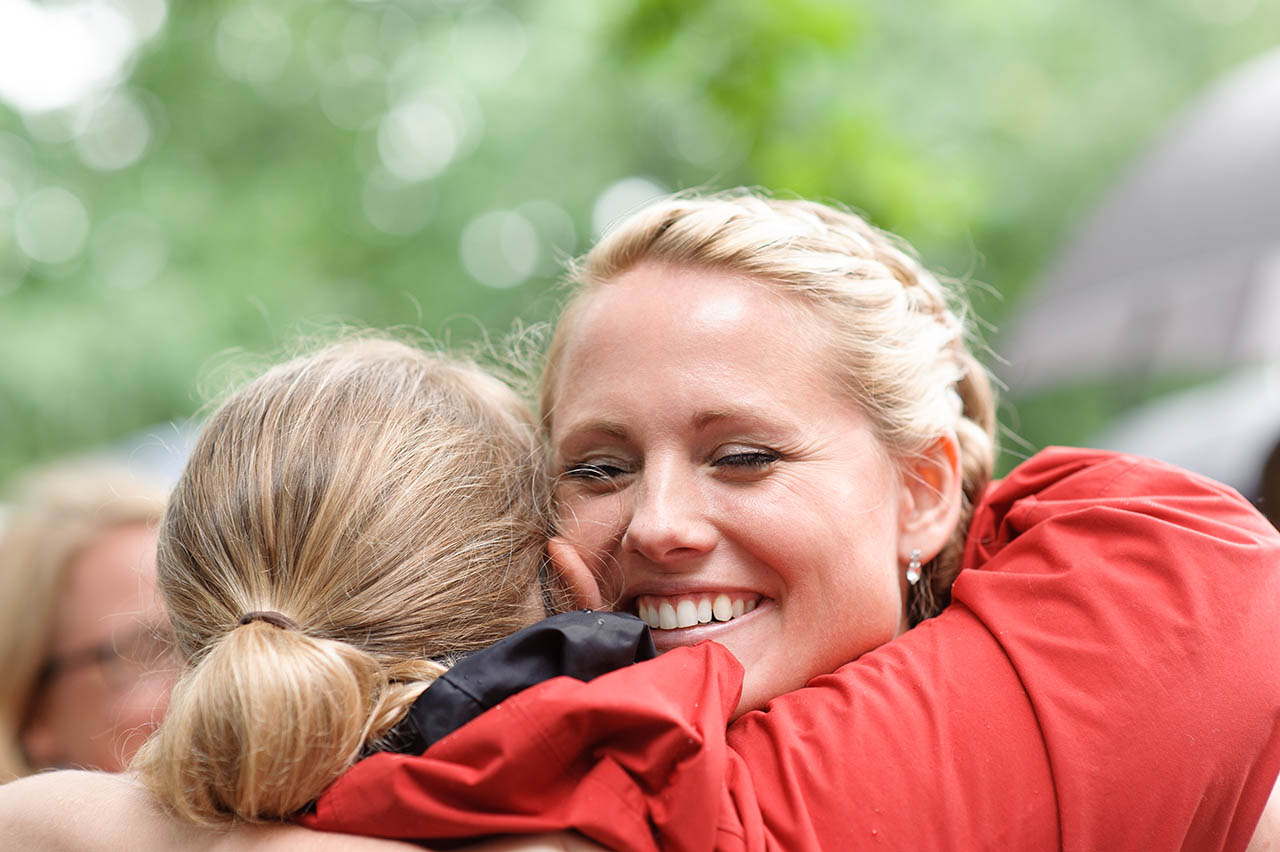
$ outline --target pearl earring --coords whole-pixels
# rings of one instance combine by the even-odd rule
[[[921,552],[919,549],[913,549],[910,554],[907,569],[905,575],[909,584],[914,585],[918,583],[921,577],[921,564],[920,560]]]

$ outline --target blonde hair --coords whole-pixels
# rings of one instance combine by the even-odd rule
[[[852,213],[810,201],[771,199],[743,190],[705,197],[675,196],[647,207],[615,227],[570,271],[570,280],[579,290],[565,308],[548,351],[541,394],[544,432],[549,430],[557,388],[559,363],[568,333],[589,294],[641,263],[661,263],[741,274],[790,295],[828,328],[835,379],[870,418],[882,443],[899,460],[916,457],[953,429],[958,439],[963,493],[960,521],[948,545],[924,568],[922,581],[913,587],[908,606],[912,624],[939,612],[950,599],[950,588],[959,568],[972,507],[991,478],[996,449],[994,395],[988,375],[968,347],[967,310],[961,295],[924,269],[904,244]]]
[[[170,501],[159,544],[159,580],[185,664],[162,725],[133,763],[162,805],[195,823],[279,820],[298,812],[403,716],[413,701],[458,653],[481,648],[543,616],[539,576],[547,528],[538,448],[528,409],[508,386],[474,366],[382,339],[351,340],[275,367],[228,399],[208,420]],[[241,620],[255,610],[277,613],[297,626],[281,628],[267,620]]]
[[[36,701],[42,671],[54,644],[58,610],[69,568],[78,554],[108,530],[131,524],[157,524],[164,509],[164,488],[104,459],[69,459],[31,472],[20,479],[9,497],[10,508],[0,523],[0,658],[5,661],[5,675],[0,680],[0,729],[4,734],[0,752],[0,784],[29,774],[40,767],[30,765],[21,745],[22,734]]]

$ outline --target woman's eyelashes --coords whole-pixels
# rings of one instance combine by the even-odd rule
[[[589,458],[564,465],[560,477],[577,483],[615,486],[642,469],[643,465],[615,458]],[[716,449],[706,461],[707,466],[732,476],[736,474],[747,475],[762,473],[782,459],[782,454],[776,451],[760,448],[735,446]]]
[[[580,481],[595,482],[601,482],[612,481],[625,475],[629,472],[622,463],[610,460],[592,460],[577,462],[567,465],[561,475],[566,478]]]
[[[734,469],[746,471],[763,469],[780,460],[780,454],[770,450],[755,448],[734,448],[722,452],[714,457],[710,463],[712,467]]]

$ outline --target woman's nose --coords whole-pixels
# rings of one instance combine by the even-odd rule
[[[687,562],[711,551],[715,546],[717,534],[714,526],[710,521],[696,482],[674,471],[650,468],[646,470],[644,480],[635,492],[636,503],[622,540],[622,551],[637,553],[652,563],[678,570]]]

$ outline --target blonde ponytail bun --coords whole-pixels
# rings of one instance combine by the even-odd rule
[[[358,757],[370,729],[371,713],[386,682],[377,660],[348,644],[312,637],[257,621],[235,628],[202,658],[173,691],[164,725],[140,751],[134,766],[164,806],[192,822],[210,825],[235,817],[246,821],[283,820],[298,812]]]

